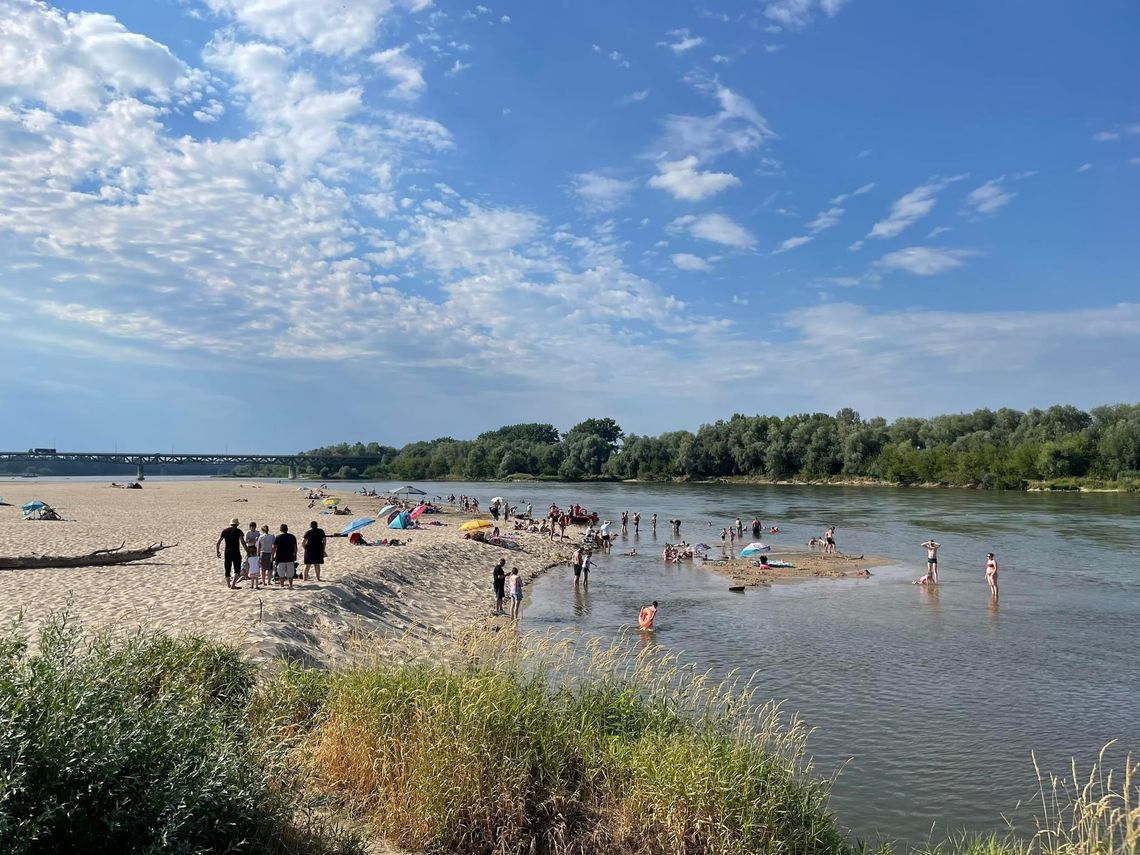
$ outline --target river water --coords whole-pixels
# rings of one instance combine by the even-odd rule
[[[711,485],[446,484],[420,485],[433,493],[507,497],[514,504],[533,503],[537,515],[551,503],[580,502],[616,523],[622,510],[642,512],[642,534],[620,539],[609,557],[600,555],[588,592],[574,589],[570,568],[556,568],[529,587],[521,622],[529,630],[573,629],[609,640],[628,632],[641,606],[656,598],[660,609],[654,643],[715,674],[756,672],[761,697],[783,700],[815,729],[808,744],[820,773],[842,768],[831,801],[842,823],[862,839],[917,843],[966,830],[1003,831],[1008,823],[1030,832],[1036,784],[1032,752],[1044,769],[1065,772],[1071,757],[1086,766],[1110,740],[1118,740],[1109,758],[1140,750],[1140,495],[1047,494],[877,488]],[[774,549],[799,547],[834,523],[841,552],[885,556],[896,561],[867,580],[811,580],[730,594],[727,579],[691,566],[666,566],[659,558],[672,516],[682,519],[682,539],[719,544],[719,531],[738,516],[780,526],[781,534],[764,538]],[[925,568],[925,552],[919,544],[930,536],[940,542],[940,585],[934,591],[910,584]],[[985,552],[997,553],[1001,599],[993,604],[984,578]],[[656,537],[647,529],[653,512],[660,520]],[[619,555],[637,545],[642,557]]]

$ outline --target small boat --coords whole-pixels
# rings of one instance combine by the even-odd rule
[[[729,586],[728,590],[731,592],[742,593],[746,590],[744,585],[736,585],[734,586]]]

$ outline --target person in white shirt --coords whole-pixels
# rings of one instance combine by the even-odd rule
[[[261,534],[257,542],[257,550],[260,558],[259,563],[263,586],[268,586],[271,581],[272,565],[271,558],[275,536],[270,532],[268,524],[261,527]]]

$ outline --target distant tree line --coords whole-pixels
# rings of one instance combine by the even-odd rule
[[[377,461],[363,470],[321,470],[320,476],[410,480],[464,479],[481,480],[534,477],[563,480],[608,479],[666,480],[748,477],[776,480],[874,479],[897,484],[932,483],[1002,489],[1023,489],[1032,481],[1046,481],[1059,488],[1093,480],[1140,486],[1140,405],[1117,404],[1085,412],[1067,404],[1023,412],[1006,408],[927,418],[865,419],[848,407],[833,415],[818,413],[781,417],[736,415],[691,431],[668,432],[657,436],[627,435],[612,418],[587,419],[562,434],[550,424],[517,424],[484,433],[469,441],[447,437],[411,443],[399,449],[374,443],[328,445],[305,453],[373,457]]]

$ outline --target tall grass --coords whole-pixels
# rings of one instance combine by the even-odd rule
[[[775,705],[756,705],[747,685],[711,684],[664,659],[623,649],[592,650],[584,657],[566,653],[566,646],[531,642],[471,651],[463,663],[426,662],[400,666],[380,662],[326,678],[324,703],[303,748],[317,787],[371,822],[378,832],[397,845],[419,851],[459,853],[582,852],[695,853],[843,853],[850,850],[826,806],[828,785],[813,778],[804,756],[805,730],[796,719],[786,719]],[[283,671],[276,692],[287,697],[302,672]]]
[[[350,852],[353,845],[325,832],[290,804],[286,790],[290,774],[283,755],[251,735],[248,712],[257,674],[232,649],[198,640],[146,633],[118,639],[106,634],[87,639],[63,616],[56,616],[43,628],[35,654],[14,634],[0,641],[0,851],[14,855],[37,853],[95,853]]]

